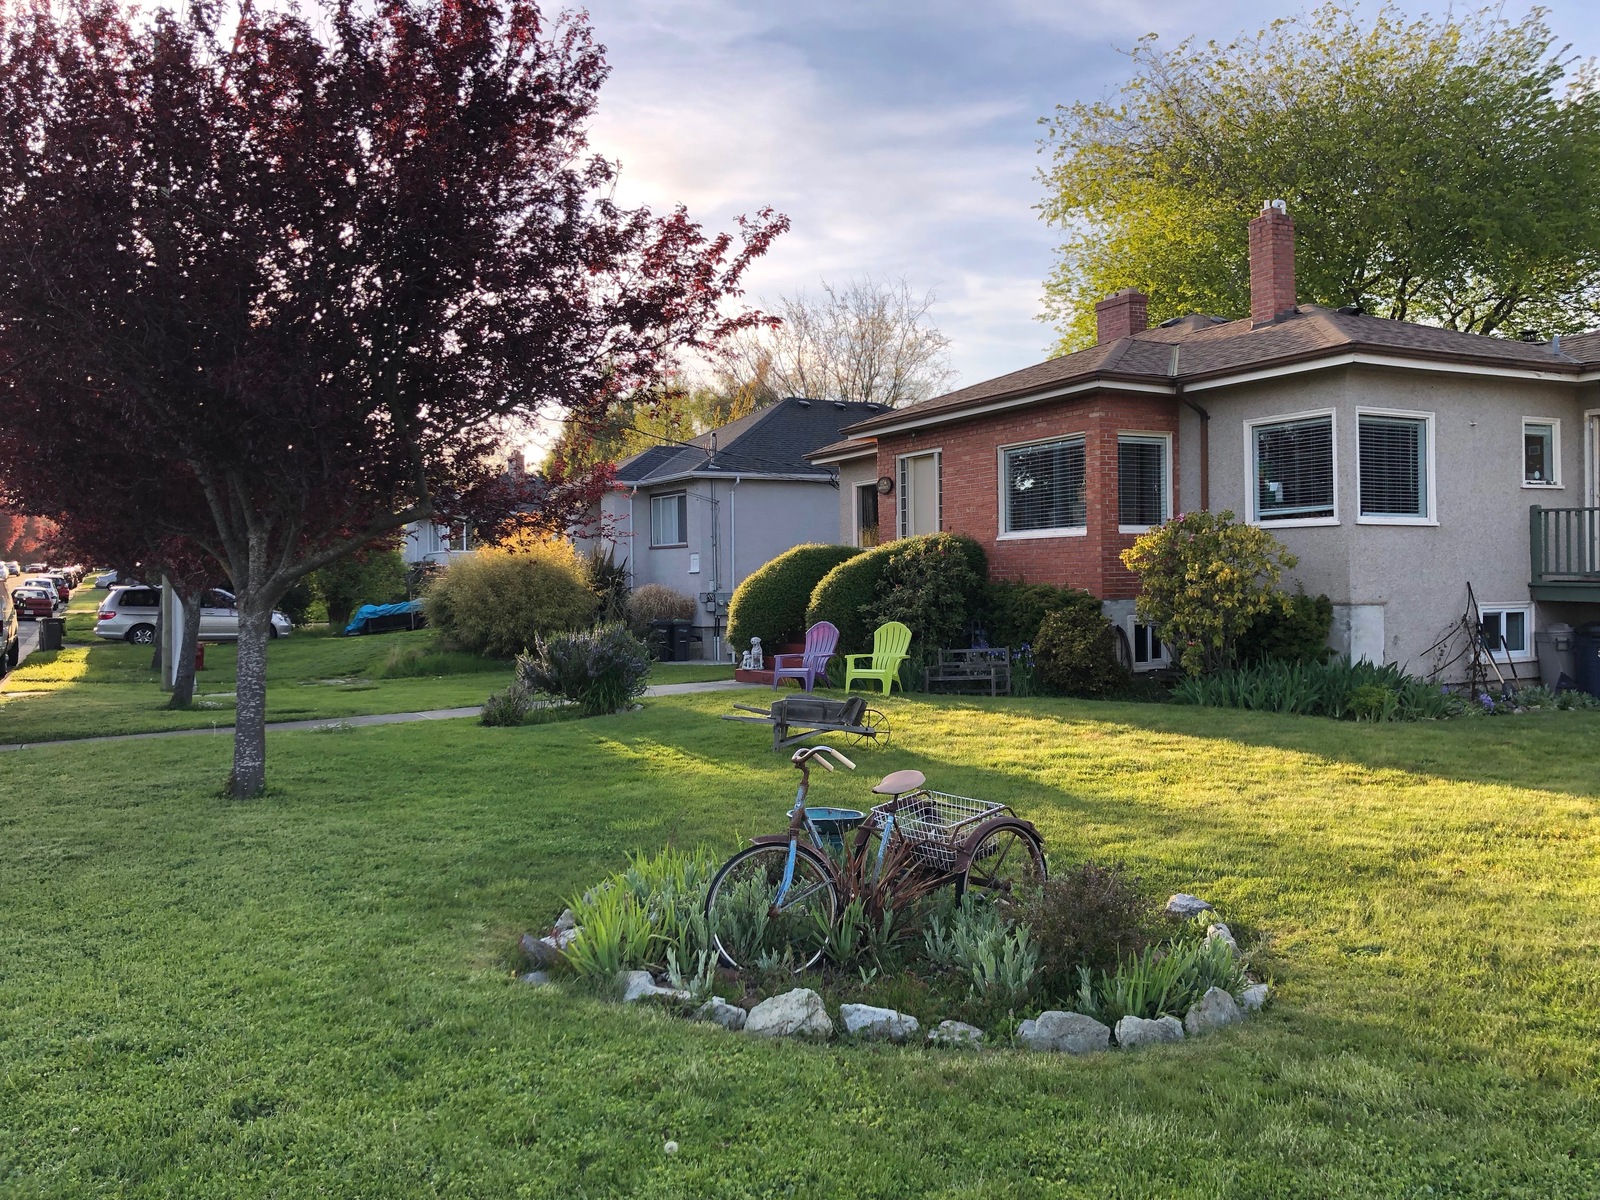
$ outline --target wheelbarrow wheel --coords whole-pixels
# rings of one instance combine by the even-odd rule
[[[853,747],[873,749],[884,749],[889,746],[891,734],[889,720],[883,712],[875,709],[866,709],[859,722],[858,731],[849,735],[848,741]]]

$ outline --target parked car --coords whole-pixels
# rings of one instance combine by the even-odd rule
[[[114,584],[118,582],[118,572],[115,570],[111,570],[97,576],[94,581],[94,587],[98,589],[108,589]]]
[[[9,561],[5,563],[11,577],[20,577],[22,574],[22,569],[20,563],[13,561]]]
[[[6,581],[0,577],[0,678],[16,667],[20,659],[20,619],[11,597]]]
[[[29,573],[22,581],[25,586],[35,586],[49,589],[56,594],[61,604],[66,604],[70,598],[71,590],[63,577],[57,575],[40,573]]]
[[[151,644],[154,639],[161,593],[159,588],[140,585],[119,585],[113,587],[99,608],[95,634],[109,640],[123,640],[137,644]],[[201,641],[231,641],[238,639],[238,615],[233,594],[222,589],[212,589],[206,593],[202,604],[199,635]],[[268,636],[275,638],[289,635],[294,625],[282,612],[273,611]]]
[[[25,584],[11,589],[12,604],[19,618],[26,620],[40,620],[54,615],[58,602],[54,590],[40,586],[33,586]]]

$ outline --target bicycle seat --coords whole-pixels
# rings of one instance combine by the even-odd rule
[[[893,796],[899,796],[921,789],[925,783],[924,773],[914,769],[906,769],[891,773],[885,777],[872,789],[872,793]]]

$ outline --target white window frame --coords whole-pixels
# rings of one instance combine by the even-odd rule
[[[1248,524],[1270,529],[1338,526],[1341,522],[1339,499],[1339,444],[1337,411],[1331,407],[1248,419],[1244,423],[1245,501],[1244,506]],[[1325,417],[1330,419],[1332,498],[1332,515],[1327,517],[1293,518],[1282,520],[1262,520],[1258,510],[1257,463],[1255,433],[1257,427]]]
[[[1525,645],[1521,651],[1507,651],[1504,647],[1494,651],[1485,650],[1495,661],[1521,663],[1536,661],[1534,617],[1535,605],[1530,601],[1511,603],[1479,603],[1478,608],[1480,623],[1486,614],[1499,614],[1501,618],[1502,641],[1504,636],[1504,617],[1507,612],[1519,612],[1524,614],[1525,621],[1524,625]]]
[[[688,545],[688,519],[687,489],[672,492],[653,494],[649,498],[650,516],[650,548],[682,548]],[[679,531],[683,540],[675,542],[659,543],[655,542],[656,530],[656,523],[654,519],[655,506],[658,501],[675,500],[683,498],[681,510],[683,528]]]
[[[1525,416],[1521,419],[1521,440],[1519,457],[1521,484],[1524,489],[1551,490],[1563,488],[1561,457],[1561,418]],[[1550,426],[1552,430],[1552,479],[1547,481],[1529,481],[1526,477],[1526,444],[1527,430],[1530,425]]]
[[[1172,665],[1172,648],[1155,627],[1139,620],[1136,614],[1130,614],[1124,621],[1124,631],[1128,640],[1128,652],[1131,669],[1135,672],[1142,672],[1166,669]],[[1136,657],[1136,636],[1135,627],[1143,624],[1149,633],[1155,635],[1159,640],[1162,650],[1161,656],[1149,659],[1141,664]]]
[[[1357,407],[1356,412],[1356,465],[1355,482],[1357,494],[1356,522],[1364,525],[1437,527],[1436,420],[1433,412],[1367,407]],[[1427,475],[1424,500],[1425,512],[1420,516],[1394,515],[1364,515],[1361,510],[1360,420],[1362,416],[1416,420],[1423,422],[1426,444],[1425,462]]]
[[[1089,469],[1087,450],[1088,436],[1086,431],[1065,433],[996,447],[998,520],[996,541],[1005,541],[1088,536],[1087,482]],[[1035,530],[1009,531],[1007,499],[1008,480],[1005,462],[1006,452],[1038,446],[1074,441],[1082,441],[1085,453],[1085,487],[1086,491],[1085,522],[1084,526],[1070,526]]]
[[[1120,455],[1120,445],[1124,438],[1132,441],[1150,443],[1163,443],[1163,523],[1173,517],[1173,439],[1170,432],[1162,432],[1131,430],[1122,430],[1117,432],[1117,442]],[[1144,534],[1157,526],[1148,525],[1126,525],[1118,523],[1119,534]],[[1121,482],[1119,456],[1118,471],[1118,495],[1117,500],[1120,518]]]
[[[909,479],[905,464],[908,459],[932,456],[935,461],[935,472],[937,481],[936,498],[936,531],[943,531],[943,493],[942,448],[937,447],[930,449],[922,449],[895,456],[896,471],[895,524],[898,538],[909,536],[907,528],[909,514],[906,499],[906,485]],[[882,540],[880,515],[880,542]]]
[[[861,499],[860,494],[862,489],[870,489],[876,498],[880,498],[877,489],[877,481],[875,477],[871,482],[854,484],[851,493],[852,515],[852,545],[861,549],[861,536],[863,527],[861,523]],[[881,528],[881,507],[877,527],[880,545],[883,539]],[[898,515],[898,503],[896,511]]]
[[[1584,414],[1584,437],[1586,445],[1585,466],[1587,496],[1585,506],[1600,506],[1600,409],[1589,409]]]

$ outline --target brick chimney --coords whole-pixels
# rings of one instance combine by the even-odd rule
[[[1260,215],[1249,224],[1249,254],[1251,293],[1251,316],[1253,328],[1268,324],[1296,309],[1294,226],[1282,199],[1266,202]]]
[[[1134,288],[1126,288],[1096,304],[1097,330],[1098,345],[1108,343],[1144,330],[1148,328],[1148,297]]]

